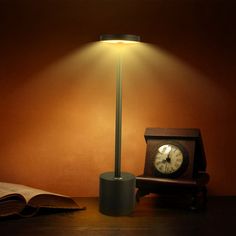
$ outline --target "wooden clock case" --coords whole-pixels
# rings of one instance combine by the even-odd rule
[[[139,201],[141,197],[151,193],[159,194],[160,196],[169,196],[173,197],[184,196],[190,196],[190,200],[188,206],[192,209],[204,208],[206,206],[207,196],[207,188],[206,186],[209,181],[209,176],[206,172],[206,168],[207,164],[202,140],[200,130],[198,129],[187,129],[165,128],[147,128],[144,136],[147,144],[144,170],[143,174],[136,177],[136,188],[137,186],[136,200]],[[188,157],[188,163],[186,167],[182,172],[170,177],[155,174],[154,159],[159,146],[167,143],[182,146],[183,147]]]

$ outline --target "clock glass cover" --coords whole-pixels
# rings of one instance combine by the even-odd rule
[[[154,165],[156,169],[157,172],[164,175],[171,175],[177,172],[179,172],[182,167],[183,166],[185,157],[183,151],[178,146],[171,144],[164,144],[159,147],[156,155],[154,161]]]

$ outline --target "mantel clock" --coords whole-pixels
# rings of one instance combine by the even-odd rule
[[[209,176],[206,172],[206,161],[204,149],[200,131],[199,129],[152,128],[147,128],[144,135],[147,144],[144,171],[143,175],[137,176],[136,179],[136,186],[138,190],[135,198],[139,201],[140,197],[150,193],[156,193],[160,195],[167,195],[176,196],[180,194],[186,194],[191,195],[190,208],[194,209],[205,206],[206,202],[207,189],[206,186],[209,180]]]

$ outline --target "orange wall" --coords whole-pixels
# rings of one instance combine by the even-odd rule
[[[209,192],[215,195],[236,195],[235,173],[236,159],[234,153],[236,137],[235,74],[235,38],[233,25],[235,21],[233,9],[229,1],[136,1],[132,0],[120,1],[95,0],[81,1],[77,0],[41,1],[37,2],[23,0],[0,3],[1,27],[0,51],[1,55],[0,70],[0,181],[16,182],[76,196],[98,196],[98,179],[101,172],[112,170],[114,151],[115,58],[114,50],[100,43],[94,43],[101,33],[128,33],[139,34],[147,44],[125,48],[123,70],[124,79],[122,165],[124,170],[132,172],[137,175],[142,173],[146,148],[143,136],[146,127],[194,127],[201,129],[208,163],[208,171],[211,177]]]

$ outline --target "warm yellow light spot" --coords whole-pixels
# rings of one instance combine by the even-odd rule
[[[108,43],[117,44],[117,43],[120,44],[127,44],[140,42],[140,36],[127,34],[103,34],[101,35],[100,36],[100,41]]]
[[[124,44],[133,44],[140,43],[138,41],[124,40],[104,40],[101,42],[116,44],[118,43],[119,45],[119,43]]]

